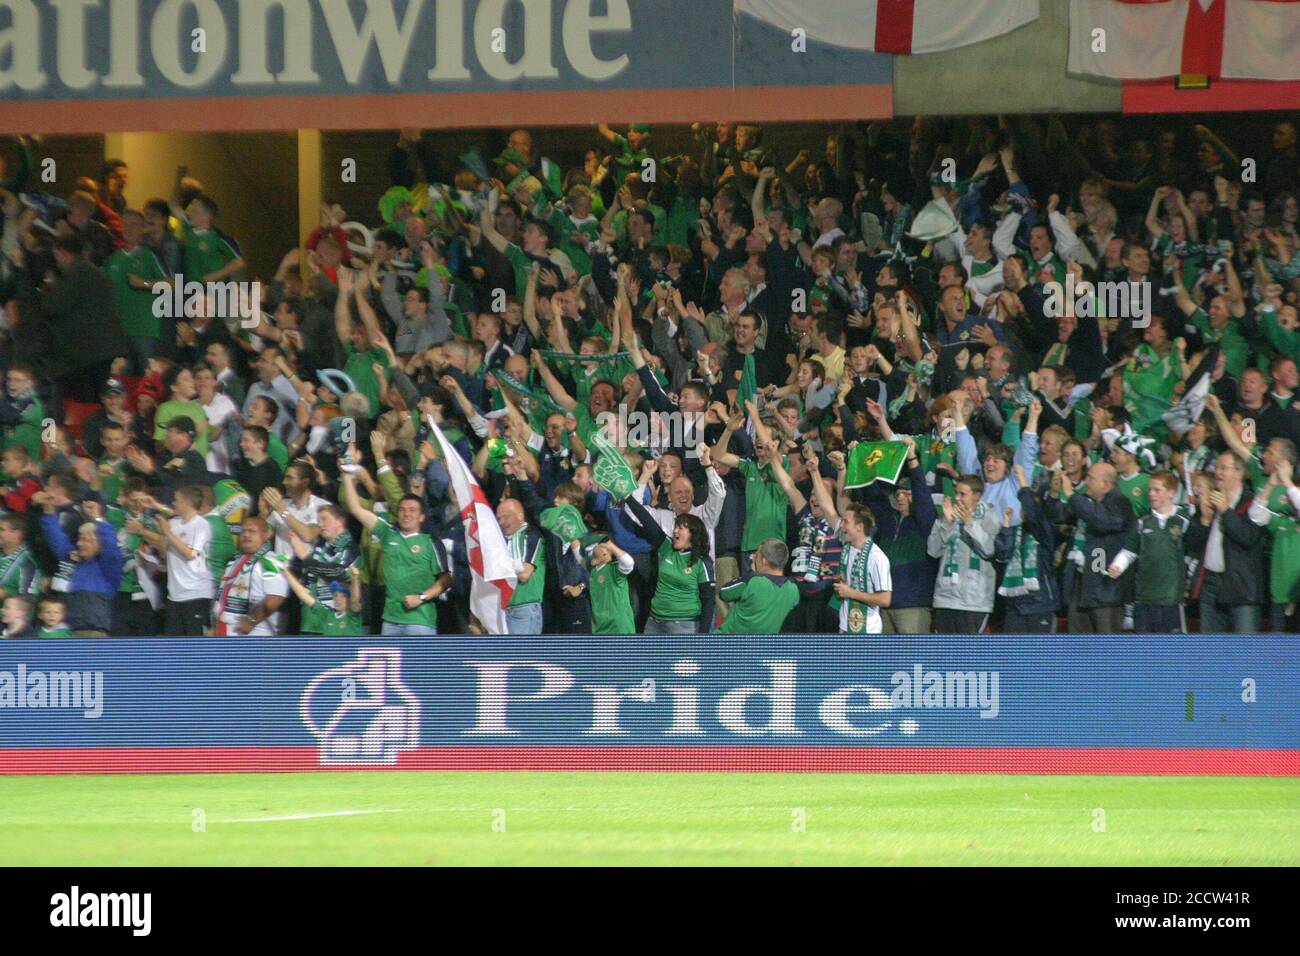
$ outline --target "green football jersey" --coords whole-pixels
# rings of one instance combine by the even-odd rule
[[[442,544],[429,535],[419,532],[408,535],[401,532],[382,518],[372,527],[371,534],[381,547],[386,593],[383,620],[390,623],[437,626],[436,602],[426,602],[413,609],[405,608],[403,600],[406,596],[420,593],[431,587],[437,578],[447,570],[447,562]]]

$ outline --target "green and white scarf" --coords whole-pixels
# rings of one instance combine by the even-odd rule
[[[869,537],[857,551],[853,562],[843,562],[841,568],[844,583],[854,590],[865,593],[872,593],[869,581],[870,558],[874,544]],[[849,599],[848,627],[849,633],[865,633],[866,621],[870,606],[858,601]],[[843,602],[837,597],[833,597],[830,602],[831,609],[837,612]]]
[[[957,546],[961,539],[960,529],[948,542],[946,558],[942,571],[942,576],[950,578],[955,584],[960,577],[960,570],[957,558]],[[970,547],[968,570],[972,572],[978,572],[981,565],[981,560],[974,547]],[[973,522],[980,522],[987,512],[987,505],[983,502],[979,502],[973,514]]]
[[[1018,596],[1038,592],[1040,588],[1038,568],[1038,544],[1036,539],[1024,532],[1023,525],[1015,527],[1011,559],[1003,576],[1003,583],[998,589],[998,593],[1005,596]]]
[[[521,395],[525,396],[541,407],[552,413],[567,414],[566,410],[553,401],[548,394],[533,389],[507,372],[502,368],[495,368],[491,373],[500,384]]]
[[[630,357],[631,353],[624,351],[613,353],[581,354],[566,353],[550,350],[538,350],[543,357],[549,360],[559,362],[574,362],[604,364],[610,364]]]
[[[1067,560],[1073,562],[1078,568],[1082,569],[1084,564],[1084,550],[1086,543],[1086,527],[1082,521],[1077,521],[1074,533],[1067,556]]]

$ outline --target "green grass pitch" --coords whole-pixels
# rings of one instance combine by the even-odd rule
[[[0,777],[0,859],[8,865],[887,865],[1295,865],[1300,862],[1300,782],[1284,778],[1093,776],[648,773],[333,772],[329,773]]]

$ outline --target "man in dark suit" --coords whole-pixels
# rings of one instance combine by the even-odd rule
[[[83,242],[79,236],[62,236],[55,240],[53,252],[59,275],[48,291],[40,292],[34,288],[23,273],[18,273],[20,302],[29,315],[40,316],[51,332],[51,346],[48,358],[50,373],[58,385],[60,397],[88,403],[97,401],[100,388],[109,377],[113,360],[128,353],[128,345],[116,308],[112,286],[106,274],[83,258]]]

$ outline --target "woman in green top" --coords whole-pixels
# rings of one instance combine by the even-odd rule
[[[657,521],[636,498],[640,487],[625,500],[635,519],[628,527],[656,549],[658,556],[658,577],[645,630],[646,634],[683,634],[710,633],[713,628],[715,597],[715,581],[712,561],[709,557],[709,541],[707,529],[700,518],[689,513],[678,515],[671,536],[665,533]]]
[[[206,456],[208,447],[208,421],[204,407],[196,400],[197,390],[193,374],[189,368],[177,366],[171,369],[164,378],[164,384],[171,398],[158,407],[155,416],[155,440],[161,442],[165,439],[167,423],[181,415],[190,418],[196,426],[196,435],[193,447],[200,455]]]

